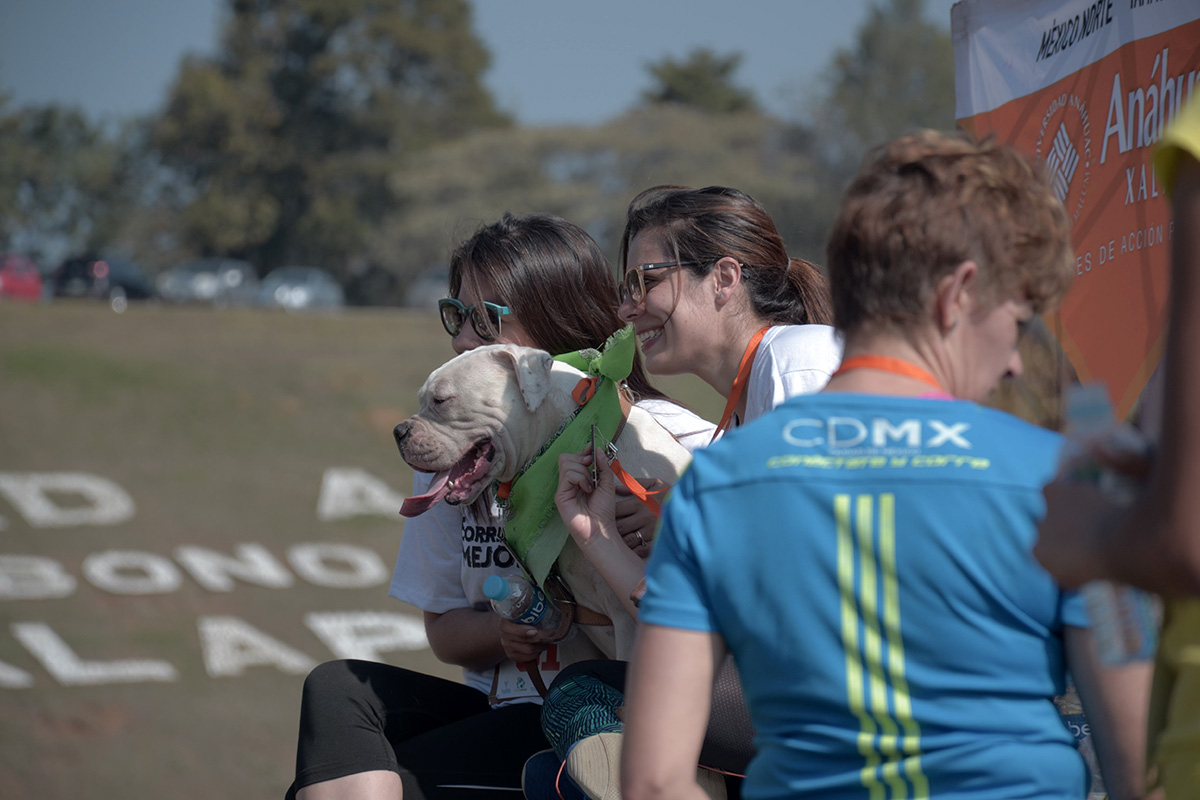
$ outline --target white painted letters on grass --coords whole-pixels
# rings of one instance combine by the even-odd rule
[[[14,637],[63,685],[89,685],[159,681],[175,681],[178,675],[174,667],[166,661],[127,659],[102,661],[83,659],[47,625],[39,622],[18,622],[11,626]]]
[[[127,492],[112,481],[92,474],[73,472],[55,472],[51,473],[0,473],[0,492],[22,515],[31,526],[40,528],[90,525],[95,526],[108,526],[120,524],[132,518],[136,512],[133,500]]]

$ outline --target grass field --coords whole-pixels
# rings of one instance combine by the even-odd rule
[[[412,476],[396,452],[390,429],[415,410],[416,390],[429,372],[453,353],[433,313],[375,310],[313,315],[135,305],[117,315],[105,305],[61,303],[0,306],[0,472],[10,480],[72,472],[96,476],[123,489],[134,502],[134,515],[118,524],[46,525],[0,490],[0,796],[8,800],[170,798],[279,798],[290,781],[303,667],[290,658],[319,662],[337,656],[305,621],[313,613],[384,611],[419,619],[419,612],[385,596],[403,525],[395,510],[332,520],[318,519],[317,506],[327,469],[356,469],[403,495]],[[292,548],[308,542],[374,552],[388,576],[356,589],[317,585],[298,574]],[[274,562],[217,590],[184,565],[181,547],[235,559]],[[127,660],[166,662],[175,680],[80,683],[94,666],[115,673]],[[383,653],[389,662],[457,679],[458,670],[441,664],[422,646]],[[665,386],[712,419],[720,415],[718,397],[702,384],[676,379]],[[211,674],[216,641],[238,658],[237,674]],[[49,488],[44,497],[67,511],[90,501],[76,491]],[[249,638],[204,636],[200,626],[232,619]],[[263,585],[263,573],[282,575],[291,585]]]

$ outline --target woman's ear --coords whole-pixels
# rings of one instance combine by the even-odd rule
[[[741,264],[735,259],[727,256],[717,261],[710,274],[713,278],[715,295],[718,301],[723,301],[731,296],[732,290],[742,282]]]
[[[944,276],[938,283],[935,300],[935,319],[939,327],[940,332],[944,335],[952,331],[971,310],[972,298],[978,274],[978,267],[975,261],[962,261],[951,273]]]

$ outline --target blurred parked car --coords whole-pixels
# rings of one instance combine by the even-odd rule
[[[66,259],[50,275],[51,293],[57,297],[90,297],[110,300],[116,308],[123,305],[126,300],[147,300],[156,297],[154,285],[138,265],[131,261],[118,257],[103,258],[93,255],[85,255]]]
[[[341,308],[345,303],[343,289],[327,271],[318,268],[299,266],[287,266],[275,269],[264,278],[259,289],[259,303],[264,306],[279,307],[289,310]]]
[[[43,280],[35,263],[26,256],[10,253],[0,254],[0,296],[32,301],[40,299],[43,291]]]
[[[220,305],[250,305],[256,300],[259,284],[254,268],[247,262],[235,259],[207,258],[184,262],[161,274],[157,284],[159,293],[164,299],[174,302],[196,302]]]

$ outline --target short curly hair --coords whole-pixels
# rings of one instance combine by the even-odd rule
[[[844,194],[826,247],[835,325],[844,332],[888,328],[909,328],[924,321],[939,280],[969,259],[978,265],[984,303],[998,303],[1014,297],[1029,301],[1037,313],[1053,309],[1066,293],[1074,274],[1074,258],[1069,238],[1070,222],[1041,165],[1010,146],[990,139],[978,143],[958,135],[922,131],[890,141],[872,151]]]

